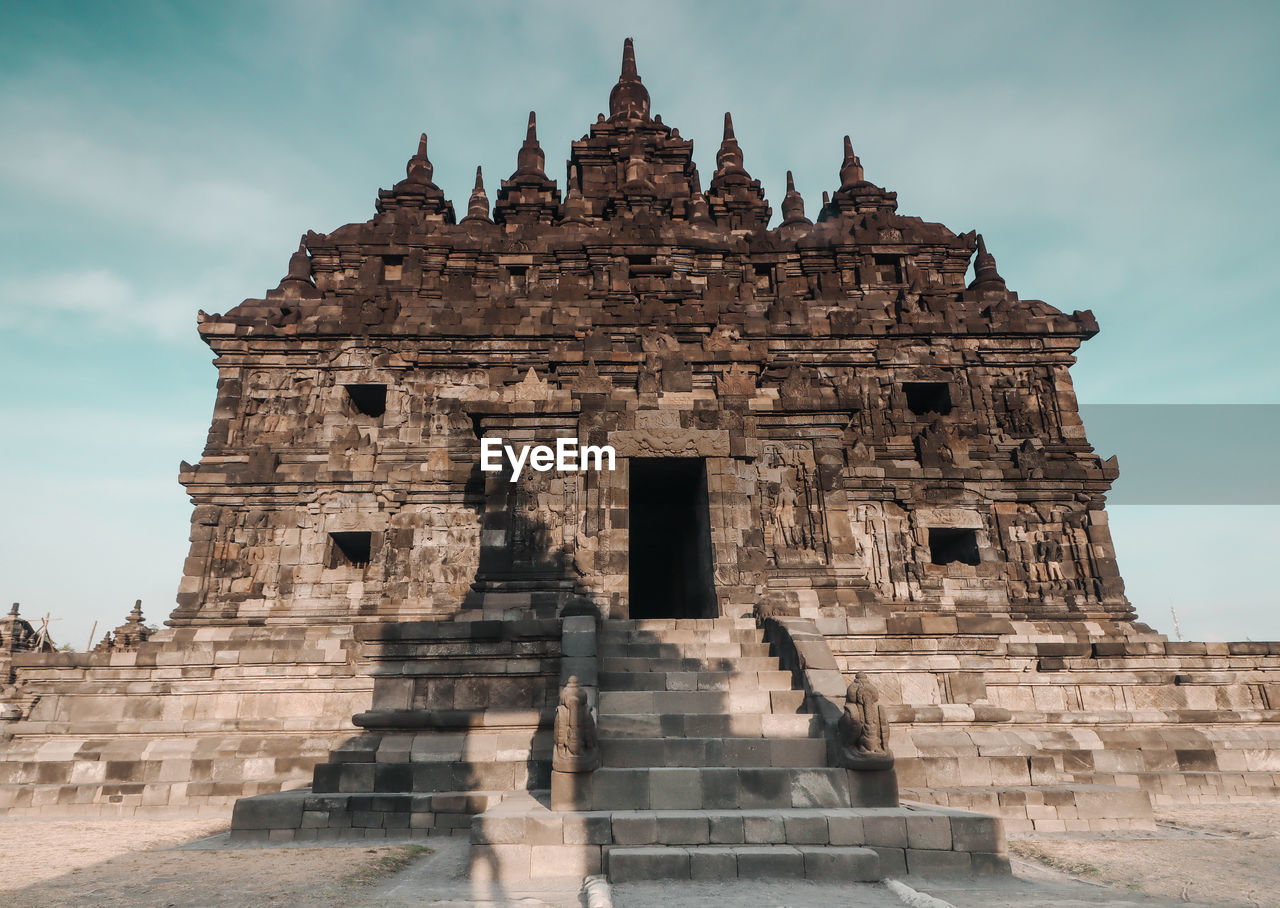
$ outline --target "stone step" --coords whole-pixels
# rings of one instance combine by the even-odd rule
[[[460,791],[431,793],[403,792],[376,794],[315,794],[304,788],[237,800],[233,810],[230,839],[237,842],[266,841],[307,841],[327,839],[386,838],[470,834],[474,817],[500,804],[506,792],[498,791]]]
[[[769,713],[796,714],[804,708],[805,691],[783,690],[735,690],[725,691],[709,690],[679,691],[661,690],[611,691],[600,691],[599,711],[602,716],[616,714],[718,714]]]
[[[550,780],[550,760],[526,760],[387,762],[333,762],[318,764],[313,770],[313,788],[316,794],[378,793],[413,792],[423,793],[548,787]]]
[[[823,738],[804,737],[776,738],[667,738],[619,737],[600,739],[603,765],[617,767],[673,766],[678,767],[714,766],[754,767],[826,767],[827,743]]]
[[[817,716],[809,713],[740,713],[728,715],[720,713],[687,714],[681,713],[654,714],[602,713],[597,721],[600,738],[645,738],[664,737],[687,738],[769,738],[818,737],[822,735],[822,730]]]
[[[761,658],[770,656],[769,644],[748,642],[740,643],[709,643],[705,642],[673,643],[650,642],[621,644],[602,641],[598,644],[601,657],[623,657],[653,659],[667,659],[696,658],[704,661],[715,660],[730,660],[735,662],[742,657]]]
[[[999,819],[992,817],[922,805],[893,808],[857,808],[839,807],[760,809],[552,811],[535,794],[515,793],[471,822],[471,842],[484,849],[485,860],[497,862],[499,872],[510,879],[598,872],[608,863],[608,855],[631,849],[748,849],[769,846],[805,852],[821,849],[868,848],[876,854],[882,875],[899,876],[908,873],[993,875],[1010,873]],[[730,868],[724,858],[715,859],[722,875]]]
[[[851,846],[773,845],[707,846],[660,846],[608,847],[605,855],[606,871],[611,882],[616,883],[650,880],[797,879],[858,882],[869,882],[882,879],[878,854],[870,848]]]
[[[707,631],[685,630],[656,632],[652,631],[603,629],[597,639],[612,645],[623,644],[666,643],[670,644],[689,643],[763,643],[762,631],[754,628],[748,629],[725,628]]]
[[[788,671],[602,671],[599,676],[600,689],[606,691],[635,691],[639,690],[668,691],[710,691],[753,690],[762,691],[791,690],[793,677]]]
[[[901,797],[916,799],[951,808],[986,813],[1001,817],[1010,831],[1075,832],[1127,829],[1154,829],[1152,806],[1147,791],[1111,785],[1072,783],[1056,785],[986,787],[982,786],[962,786],[919,789],[904,787]]]
[[[778,660],[773,656],[758,657],[752,656],[733,659],[724,658],[704,659],[689,657],[658,658],[634,656],[601,654],[599,663],[600,671],[607,672],[769,672],[780,670]]]
[[[714,619],[604,619],[600,625],[601,633],[636,630],[653,632],[691,630],[705,632],[727,628],[746,629],[757,629],[755,618],[715,618]]]
[[[851,807],[849,783],[846,770],[821,767],[771,767],[745,768],[713,767],[602,767],[593,773],[590,782],[591,809],[672,810],[838,807]]]

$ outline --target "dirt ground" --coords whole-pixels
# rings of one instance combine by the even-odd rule
[[[1083,880],[1194,904],[1242,906],[1280,906],[1280,805],[1248,806],[1156,809],[1158,834],[1142,838],[1068,839],[1037,838],[1010,842],[1011,854],[1049,867]]]
[[[0,819],[0,854],[7,856],[0,869],[0,902],[20,906],[148,905],[339,905],[358,901],[367,890],[423,854],[421,846],[349,846],[325,848],[178,850],[174,847],[227,831],[227,820],[104,819],[93,820]]]
[[[427,840],[422,845],[295,847],[225,847],[226,821],[141,819],[55,820],[0,818],[0,903],[22,906],[144,905],[248,905],[493,904],[556,905],[579,904],[575,884],[553,898],[551,892],[490,900],[467,897],[465,879],[447,883],[444,860],[465,868],[465,841]],[[1114,904],[1280,906],[1280,805],[1157,810],[1158,833],[1085,839],[1043,837],[1011,841],[1017,889],[917,884],[918,888],[960,906]],[[677,903],[690,886],[684,883],[658,900],[642,886],[624,887],[616,893],[618,905]],[[792,884],[785,903],[798,906],[812,894],[816,904],[848,903],[854,892],[813,894]],[[857,904],[893,904],[895,900],[879,886],[860,895]],[[753,896],[774,897],[755,883]],[[722,887],[721,898],[734,901],[728,887]]]

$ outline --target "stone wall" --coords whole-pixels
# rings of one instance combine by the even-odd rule
[[[27,717],[6,730],[7,739],[0,747],[0,808],[10,813],[129,814],[149,810],[172,812],[228,812],[237,797],[308,784],[313,764],[356,732],[350,717],[370,704],[371,679],[360,670],[349,625],[312,628],[210,627],[165,630],[134,652],[18,656],[14,667],[30,705]]]
[[[1001,815],[1009,832],[1131,828],[1151,828],[1151,806],[1267,801],[1280,796],[1280,643],[1186,643],[1170,641],[1139,624],[1099,622],[1014,621],[985,614],[816,617],[847,677],[860,670],[871,675],[882,695],[904,797]]]

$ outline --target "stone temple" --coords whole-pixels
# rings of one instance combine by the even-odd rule
[[[1176,643],[1136,622],[1115,561],[1104,502],[1118,466],[1095,455],[1079,418],[1069,370],[1096,320],[1010,291],[980,236],[898,213],[896,195],[869,181],[850,143],[833,151],[833,191],[808,208],[789,180],[777,221],[727,117],[706,188],[687,139],[653,113],[628,40],[607,109],[571,147],[562,182],[549,175],[532,113],[511,174],[489,198],[479,171],[462,215],[436,184],[424,134],[402,180],[378,193],[371,221],[304,236],[279,287],[197,324],[216,357],[218,392],[204,456],[179,475],[194,505],[190,553],[168,627],[148,638],[139,610],[93,653],[6,653],[0,804],[11,816],[233,811],[233,836],[249,841],[467,834],[477,866],[506,877],[604,870],[615,879],[769,874],[866,880],[906,872],[1005,872],[1004,832],[1151,828],[1153,805],[1274,799],[1280,779],[1280,643]],[[609,447],[616,462],[564,470],[543,461],[481,469],[485,444]]]

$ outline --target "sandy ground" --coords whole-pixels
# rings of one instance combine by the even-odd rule
[[[585,904],[578,880],[553,880],[520,888],[468,880],[466,839],[428,839],[421,845],[338,845],[322,847],[227,847],[224,821],[136,819],[54,820],[0,818],[0,903],[27,906],[138,905],[343,905],[518,905],[527,908],[571,908]],[[1160,829],[1155,835],[1078,839],[1040,837],[1010,843],[1017,879],[1002,881],[910,881],[916,888],[961,908],[1032,905],[1061,906],[1280,905],[1280,805],[1259,807],[1189,808],[1156,811]],[[613,887],[617,907],[660,905],[669,908],[714,904],[742,906],[894,906],[902,903],[881,885],[836,886],[780,881],[776,883],[708,884],[645,883]]]
[[[1035,839],[1010,842],[1012,854],[1067,873],[1077,878],[1194,904],[1242,906],[1280,906],[1280,805],[1157,809],[1156,818],[1161,832],[1153,837],[1125,839]]]
[[[0,819],[0,854],[7,856],[0,873],[0,902],[20,906],[144,905],[343,905],[355,903],[391,874],[420,857],[421,849],[410,846],[249,849],[174,848],[227,830],[226,820],[93,819],[85,820]]]

